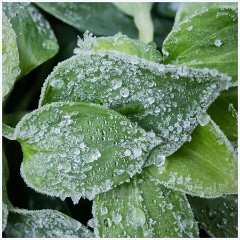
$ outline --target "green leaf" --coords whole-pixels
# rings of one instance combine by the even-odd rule
[[[214,199],[206,199],[195,197],[189,197],[189,201],[197,219],[204,228],[209,235],[214,238],[238,238],[238,199],[237,195],[228,195],[226,196]]]
[[[14,128],[11,127],[3,123],[2,124],[2,135],[6,138],[10,140],[16,140],[16,139],[14,135]]]
[[[36,7],[29,3],[5,2],[3,5],[3,10],[8,17],[9,17],[14,30],[17,36],[17,42],[19,54],[21,74],[20,75],[21,77],[25,75],[35,68],[55,55],[58,51],[58,46],[57,41],[53,32],[48,22],[45,20]]]
[[[144,173],[135,177],[128,183],[126,183],[105,193],[100,194],[94,198],[93,210],[94,220],[94,231],[96,236],[107,238],[111,237],[132,238],[156,237],[160,238],[164,237],[198,237],[198,229],[189,204],[185,195],[179,192],[173,191],[151,181]]]
[[[40,108],[29,114],[25,115],[15,128],[15,135],[17,139],[21,144],[24,158],[21,168],[21,173],[27,185],[40,192],[53,196],[57,196],[63,198],[68,197],[72,197],[73,202],[77,203],[81,196],[91,199],[97,194],[108,190],[124,182],[138,172],[141,172],[141,169],[151,149],[161,142],[159,139],[146,132],[139,127],[133,124],[126,118],[108,108],[93,104],[81,103],[53,103]]]
[[[234,105],[235,105],[233,101],[227,95],[229,91],[224,91],[210,107],[208,110],[208,112],[211,117],[214,121],[221,129],[224,133],[230,142],[235,146],[237,146],[238,132],[238,116],[237,109],[235,109]],[[237,92],[233,97],[235,96],[237,101]]]
[[[232,85],[236,85],[238,72],[237,68],[238,58],[238,42],[238,16],[237,3],[232,5],[227,3],[223,6],[218,4],[210,4],[211,7],[205,7],[193,14],[187,17],[173,28],[172,32],[168,36],[164,42],[162,52],[163,50],[164,62],[166,64],[173,64],[203,68],[206,67],[212,69],[216,69],[221,72],[232,76]]]
[[[214,122],[213,122],[207,114],[200,122],[201,124],[193,132],[191,141],[186,143],[175,153],[164,160],[164,159],[159,167],[151,166],[146,169],[146,172],[152,176],[156,181],[165,185],[173,189],[181,191],[192,195],[209,198],[217,197],[226,194],[237,193],[237,172],[238,174],[237,165],[237,159],[232,146],[224,134]],[[157,157],[153,153],[148,158]]]
[[[57,18],[71,25],[84,33],[87,30],[97,35],[112,35],[118,33],[119,31],[131,37],[137,37],[137,30],[132,20],[127,17],[122,13],[112,4],[107,2],[103,3],[91,2],[92,3],[83,2],[79,3],[75,2],[61,2],[51,3],[44,2],[35,4],[40,7],[44,10],[53,15]]]
[[[174,152],[185,142],[189,139],[189,136],[197,125],[199,119],[209,106],[226,86],[229,78],[225,75],[221,74],[214,75],[211,71],[178,66],[157,64],[140,58],[116,51],[101,49],[97,51],[79,51],[79,54],[59,64],[49,76],[46,80],[42,89],[41,97],[39,106],[52,102],[91,102],[103,104],[105,106],[111,108],[128,117],[131,121],[135,122],[141,127],[148,131],[152,131],[163,139],[163,143],[158,147],[162,155],[166,156],[170,155]],[[89,41],[94,48],[94,39]],[[154,163],[148,162],[147,166]]]
[[[5,233],[7,237],[16,238],[78,238],[83,238],[94,237],[92,233],[84,226],[79,222],[71,218],[66,215],[54,210],[44,210],[30,211],[23,209],[14,209],[10,211],[8,224],[6,228]]]
[[[16,79],[20,72],[19,65],[19,57],[16,38],[16,35],[13,29],[9,19],[5,14],[6,13],[2,12],[2,75],[2,98],[9,92],[13,86]]]
[[[124,2],[113,2],[114,5],[120,10],[126,14],[134,18],[134,22],[139,32],[139,39],[146,43],[153,41],[154,28],[151,16],[151,11],[153,4],[152,2],[128,2],[122,3]]]

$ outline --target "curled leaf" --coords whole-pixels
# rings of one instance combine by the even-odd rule
[[[173,237],[198,237],[198,230],[192,211],[185,195],[179,192],[168,189],[162,185],[152,182],[147,175],[142,173],[141,175],[137,175],[128,183],[126,183],[105,193],[100,194],[94,198],[93,213],[94,231],[97,236],[106,238],[110,237],[133,238],[137,237],[138,238],[156,237],[160,238]]]
[[[92,233],[84,226],[79,222],[71,218],[66,215],[54,210],[44,210],[30,211],[23,209],[12,209],[9,215],[9,219],[7,227],[5,231],[6,236],[12,238],[85,238],[94,237]]]
[[[131,122],[126,118],[112,110],[94,104],[80,103],[52,103],[38,109],[29,114],[25,115],[15,128],[15,135],[17,140],[21,143],[24,159],[21,168],[21,172],[24,179],[28,185],[37,191],[53,196],[57,196],[62,198],[71,197],[76,204],[81,196],[91,199],[98,193],[107,191],[115,186],[124,182],[136,173],[141,171],[143,165],[146,160],[149,153],[161,140],[153,136]]]

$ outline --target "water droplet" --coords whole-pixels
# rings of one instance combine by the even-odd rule
[[[146,217],[144,211],[142,209],[135,207],[137,208],[130,209],[129,214],[129,222],[135,227],[142,226],[144,225],[146,221]]]
[[[71,163],[67,162],[63,164],[62,167],[62,171],[65,173],[67,173],[71,171]]]
[[[115,90],[122,86],[122,81],[120,80],[115,80],[115,79],[111,81],[113,89],[114,90]]]
[[[207,125],[208,124],[210,120],[210,116],[208,114],[204,113],[199,120],[200,125],[203,126]]]
[[[126,88],[122,88],[120,91],[120,95],[125,98],[129,96],[129,90]]]
[[[222,43],[220,39],[216,39],[214,43],[215,45],[215,46],[219,47],[223,44]]]
[[[57,79],[53,78],[49,84],[55,89],[61,89],[63,87],[64,83],[62,79]]]

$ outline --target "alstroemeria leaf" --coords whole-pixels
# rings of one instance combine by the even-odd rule
[[[186,143],[175,153],[162,161],[162,165],[158,167],[154,166],[147,167],[145,171],[153,177],[157,181],[169,187],[192,195],[209,198],[217,197],[226,194],[237,193],[237,159],[232,146],[224,134],[214,122],[213,122],[207,114],[204,119],[200,120],[202,125],[197,126],[192,135],[192,140]],[[158,156],[150,155],[149,158]]]
[[[198,230],[192,211],[185,195],[179,192],[168,189],[162,185],[151,182],[148,176],[142,173],[141,175],[137,175],[128,183],[126,183],[105,193],[100,194],[94,198],[93,211],[94,218],[93,221],[95,235],[106,238],[110,237],[133,238],[138,237],[136,238],[156,237],[161,238],[172,237],[198,237]]]
[[[19,54],[21,72],[20,76],[23,76],[30,72],[33,69],[49,59],[55,55],[58,51],[58,46],[57,41],[53,32],[48,22],[45,20],[36,7],[29,3],[19,2],[3,2],[3,10],[8,17],[9,17],[14,30],[17,36],[17,42]]]
[[[57,196],[63,198],[71,196],[74,202],[78,202],[81,196],[91,199],[97,194],[108,190],[124,182],[138,172],[140,172],[143,165],[152,149],[162,141],[146,132],[135,124],[131,123],[128,119],[114,111],[99,105],[84,103],[52,103],[38,109],[29,114],[25,115],[15,128],[15,135],[17,139],[21,144],[24,158],[21,168],[22,175],[26,183],[35,190],[53,196]]]
[[[16,35],[12,27],[12,24],[10,23],[10,19],[6,16],[4,12],[2,12],[2,98],[10,91],[17,77],[20,72],[19,65],[19,57],[16,38]]]
[[[232,94],[229,92],[231,91],[224,91],[209,108],[208,111],[209,114],[214,121],[221,129],[224,133],[230,142],[235,146],[237,145],[238,133],[238,117],[237,108],[234,107],[234,99],[230,99],[235,97],[237,101],[237,94],[233,93],[235,95],[231,97],[226,95]]]
[[[40,102],[39,106],[52,102],[91,102],[100,103],[117,111],[129,118],[147,131],[151,131],[163,138],[163,143],[158,147],[162,155],[166,156],[170,155],[174,152],[185,142],[189,139],[189,136],[198,123],[198,120],[216,98],[222,90],[226,87],[229,77],[222,74],[216,74],[206,69],[198,69],[168,65],[157,64],[138,57],[115,51],[101,49],[97,51],[82,51],[77,55],[59,64],[46,80],[42,89]],[[154,163],[148,162],[147,166]]]
[[[134,18],[134,22],[139,32],[139,39],[145,43],[149,43],[149,42],[153,41],[154,28],[151,16],[151,11],[153,4],[153,2],[113,2],[114,5],[120,10],[126,14],[133,17]]]
[[[204,7],[199,11],[187,17],[173,28],[173,29],[164,42],[163,47],[164,64],[173,64],[203,68],[206,67],[212,69],[216,69],[221,72],[232,76],[233,80],[231,84],[236,86],[237,82],[238,67],[237,69],[238,57],[238,40],[238,14],[237,3],[233,4],[224,3],[224,5],[220,4],[210,4],[211,7]]]
[[[214,238],[238,238],[238,199],[237,195],[228,195],[219,198],[213,199],[207,199],[189,196],[189,201],[196,217],[199,222],[204,228],[209,235]]]
[[[47,12],[53,15],[59,19],[83,32],[87,30],[97,35],[112,35],[118,33],[119,31],[133,38],[137,37],[137,30],[133,22],[133,20],[128,18],[111,3],[103,3],[97,2],[93,3],[83,2],[55,2],[53,3],[49,2],[35,3],[35,4],[40,7]]]
[[[79,222],[71,218],[66,215],[54,210],[44,210],[30,211],[23,209],[12,209],[9,214],[9,220],[5,232],[6,236],[12,238],[85,238],[94,237],[93,233],[84,226]]]

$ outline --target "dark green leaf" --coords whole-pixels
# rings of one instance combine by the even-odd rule
[[[163,139],[163,143],[159,147],[159,152],[166,157],[174,152],[185,142],[189,139],[189,136],[198,123],[198,120],[216,98],[221,90],[226,87],[228,80],[227,76],[220,74],[215,75],[212,71],[171,65],[163,65],[151,62],[141,58],[112,50],[106,51],[103,49],[96,51],[83,51],[89,46],[94,47],[96,38],[88,38],[83,44],[83,49],[78,50],[79,54],[59,64],[46,80],[41,94],[40,105],[52,102],[91,102],[100,103],[117,111],[126,116],[143,128],[148,131],[152,131]],[[118,35],[112,38],[116,38],[115,44],[118,45]],[[149,166],[153,162],[147,162]]]
[[[2,97],[4,97],[11,89],[12,88],[15,81],[20,72],[19,65],[19,57],[16,38],[16,35],[12,27],[12,24],[10,23],[10,19],[6,16],[4,12],[2,12],[2,75]]]
[[[15,135],[22,147],[24,158],[21,168],[21,172],[24,179],[28,185],[37,191],[53,196],[57,196],[63,198],[72,196],[73,202],[77,203],[81,196],[91,199],[97,194],[108,190],[124,182],[138,172],[141,172],[141,169],[151,149],[162,141],[149,134],[139,127],[133,124],[126,118],[116,112],[101,106],[93,104],[81,103],[53,103],[40,108],[33,112],[24,116],[15,129]]]
[[[95,34],[100,35],[113,35],[119,32],[119,31],[131,37],[137,38],[137,30],[133,22],[133,20],[127,17],[122,13],[111,3],[103,3],[71,2],[59,2],[51,3],[44,2],[40,3],[35,4],[40,7],[49,13],[53,15],[59,19],[75,27],[79,30],[83,32],[87,30]]]
[[[167,158],[162,160],[162,165],[158,167],[154,166],[148,167],[145,171],[152,176],[155,180],[172,188],[189,194],[208,198],[221,196],[221,195],[226,194],[237,193],[237,173],[238,175],[237,166],[237,159],[232,146],[218,126],[212,121],[208,115],[203,119],[202,117],[201,123],[203,126],[199,125],[193,132],[191,141],[186,143],[175,153]],[[153,153],[149,158],[156,157]]]
[[[21,77],[27,74],[33,69],[49,59],[55,55],[58,51],[58,46],[57,41],[52,30],[51,29],[49,24],[43,17],[39,12],[36,7],[31,4],[27,3],[23,3],[15,2],[11,3],[6,1],[3,5],[3,9],[6,15],[9,17],[14,30],[17,36],[17,42],[19,54],[21,74],[20,75]]]
[[[197,219],[204,228],[209,235],[214,238],[238,238],[238,199],[237,195],[230,195],[214,199],[207,199],[195,197],[189,197],[189,201],[194,211],[194,213]]]
[[[198,237],[198,229],[189,204],[185,195],[179,192],[175,192],[151,181],[144,173],[131,179],[130,183],[126,183],[105,193],[99,194],[94,200],[93,210],[94,220],[94,230],[96,235],[100,237],[105,237],[138,238],[156,237],[160,238],[173,237]]]
[[[237,79],[238,67],[237,69],[238,55],[237,47],[238,41],[238,14],[237,3],[231,4],[226,3],[225,5],[217,4],[213,4],[209,3],[210,7],[205,7],[186,18],[174,27],[172,31],[164,42],[163,46],[164,64],[174,64],[186,66],[190,66],[202,68],[206,67],[212,69],[216,69],[221,72],[232,76],[233,81],[233,85],[237,85]]]
[[[83,238],[94,237],[93,233],[84,226],[79,222],[71,218],[66,215],[54,210],[44,210],[30,211],[23,209],[13,209],[10,211],[8,224],[6,228],[5,233],[7,237],[16,238]]]

